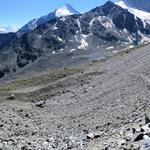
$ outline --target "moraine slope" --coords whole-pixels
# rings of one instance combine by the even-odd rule
[[[64,150],[70,149],[73,150],[97,150],[109,148],[114,150],[121,149],[120,144],[122,136],[122,132],[125,126],[131,132],[130,127],[137,123],[141,124],[144,119],[145,108],[150,106],[150,58],[150,45],[137,49],[133,49],[116,55],[102,62],[98,62],[78,68],[56,71],[34,76],[34,74],[28,78],[11,82],[1,85],[0,90],[0,103],[1,129],[0,133],[1,141],[1,146],[13,149],[23,148],[30,149],[41,149]],[[11,93],[15,93],[15,98],[10,100],[8,99]],[[131,148],[127,145],[124,145],[124,148]],[[136,147],[138,143],[133,142]]]

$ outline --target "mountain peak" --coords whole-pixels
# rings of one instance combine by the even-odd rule
[[[73,7],[69,4],[65,4],[65,5],[67,8],[71,8]]]
[[[20,29],[19,30],[18,32],[21,33],[29,32],[29,31],[33,30],[38,26],[44,23],[54,19],[57,18],[66,16],[75,14],[79,14],[79,12],[74,9],[70,4],[66,4],[66,5],[62,7],[55,10],[56,11],[51,12],[47,15],[43,16],[39,18],[34,19],[30,21]]]
[[[79,14],[79,12],[74,9],[70,4],[66,4],[66,5],[56,10],[56,15],[57,17],[61,17],[75,14]]]
[[[109,4],[110,5],[115,4],[111,1],[109,0],[104,4],[108,5]]]

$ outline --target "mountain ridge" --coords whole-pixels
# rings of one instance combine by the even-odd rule
[[[66,5],[53,11],[54,12],[51,12],[47,15],[43,16],[39,18],[34,19],[30,21],[18,30],[18,33],[23,33],[28,32],[34,30],[37,26],[42,25],[42,24],[54,19],[57,18],[61,17],[75,14],[79,14],[79,12],[74,9],[70,4],[66,4]]]
[[[30,64],[31,68],[34,61],[36,63],[39,58],[43,69],[52,66],[59,67],[63,67],[67,66],[71,64],[80,64],[80,62],[84,62],[102,57],[104,55],[111,53],[115,50],[116,51],[136,45],[144,43],[149,41],[150,31],[150,24],[144,22],[140,18],[136,17],[131,13],[127,10],[109,1],[103,5],[95,8],[83,14],[79,14],[71,15],[54,19],[42,24],[30,32],[25,34],[19,38],[1,48],[1,56],[0,63],[5,66],[7,63],[7,67],[17,71],[24,68]],[[4,57],[9,59],[2,60]],[[4,70],[6,68],[1,68]]]

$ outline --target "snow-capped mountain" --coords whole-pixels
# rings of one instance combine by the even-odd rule
[[[128,6],[138,9],[144,11],[150,12],[150,1],[148,0],[123,0]]]
[[[36,27],[40,25],[56,18],[62,17],[75,14],[79,14],[79,12],[74,9],[71,5],[67,4],[66,5],[60,8],[55,10],[55,11],[50,13],[47,15],[43,16],[39,18],[34,19],[30,21],[20,29],[19,29],[18,33],[21,33],[28,32],[35,29]]]
[[[19,29],[18,28],[11,26],[4,26],[0,25],[0,33],[4,33],[15,32]]]
[[[79,14],[79,12],[74,9],[70,4],[66,4],[65,6],[60,8],[56,10],[55,11],[55,16],[57,17],[61,17],[75,14]]]
[[[138,17],[145,22],[149,22],[150,24],[150,1],[148,0],[135,0],[137,1],[133,0],[122,0],[116,3],[116,4],[120,6],[125,9],[126,9],[131,13],[135,15],[137,17]]]
[[[129,11],[109,1],[102,6],[97,7],[93,9],[88,12],[81,14],[71,15],[69,14],[74,14],[70,11],[64,14],[64,10],[69,7],[66,6],[48,15],[50,17],[58,18],[45,22],[32,31],[14,39],[13,41],[8,42],[0,47],[0,63],[4,68],[6,64],[12,71],[12,66],[15,67],[15,70],[19,70],[28,66],[31,66],[32,69],[41,67],[42,68],[47,68],[50,66],[56,67],[70,65],[71,63],[75,64],[81,61],[86,61],[100,56],[96,54],[113,52],[113,50],[119,50],[141,44],[146,43],[150,41],[150,24],[139,17],[135,17],[135,15]],[[38,24],[38,20],[41,24],[41,20],[44,21],[47,16],[45,16],[31,22],[35,24],[34,29]],[[5,60],[1,59],[2,58],[6,58]],[[60,17],[60,13],[63,17]],[[31,65],[35,65],[34,67]]]

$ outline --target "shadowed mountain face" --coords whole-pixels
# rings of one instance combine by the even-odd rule
[[[2,33],[4,34],[0,34],[0,47],[1,47],[6,44],[10,42],[12,40],[16,40],[17,38],[16,33]]]
[[[125,3],[132,7],[143,10],[145,11],[150,12],[150,1],[148,0],[123,0]]]
[[[56,64],[60,65],[62,60],[56,61],[63,57],[63,60],[70,59],[81,56],[83,56],[88,53],[93,53],[93,51],[101,52],[111,46],[120,47],[127,47],[130,45],[142,43],[150,34],[150,26],[148,23],[144,23],[138,18],[126,10],[116,5],[111,2],[107,2],[105,5],[96,8],[84,14],[80,15],[65,16],[60,18],[54,19],[39,26],[34,30],[29,33],[26,33],[21,37],[12,42],[6,44],[0,51],[0,62],[2,65],[2,70],[5,70],[5,66],[11,70],[18,70],[32,64],[34,62],[40,58],[40,61],[44,64]],[[50,59],[41,59],[46,56],[50,56]],[[66,62],[65,65],[66,65],[71,62]]]

